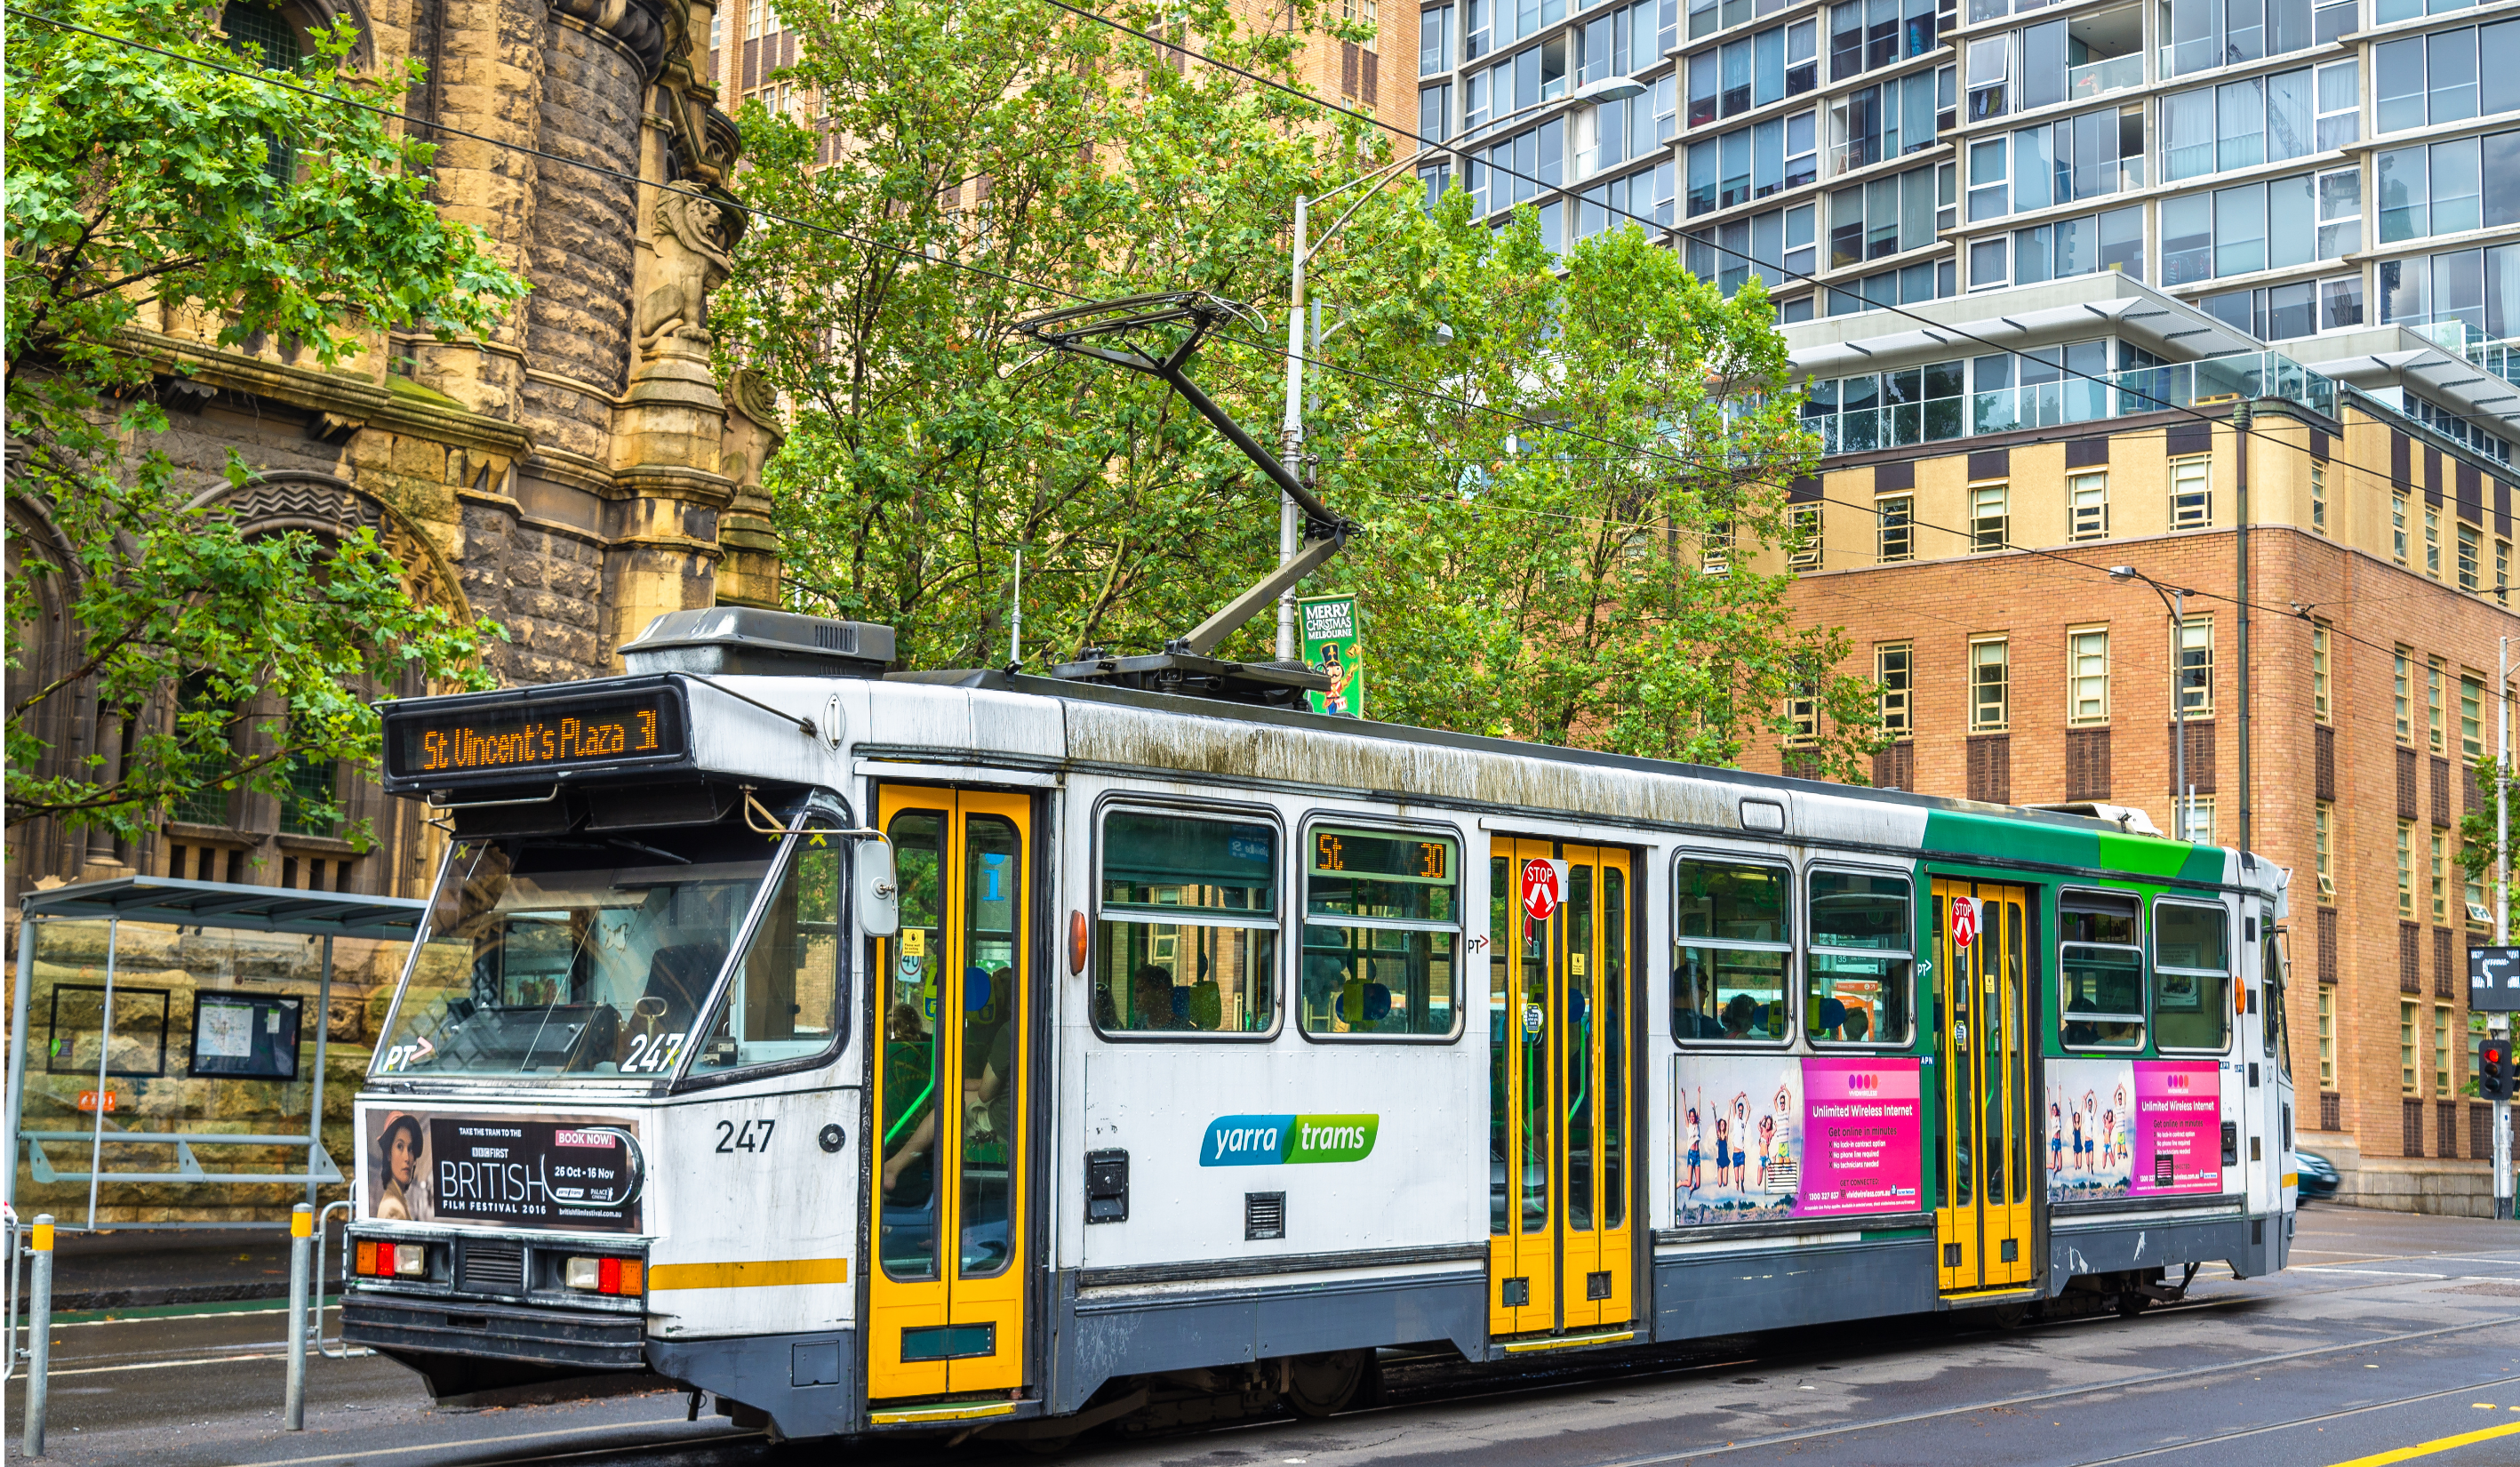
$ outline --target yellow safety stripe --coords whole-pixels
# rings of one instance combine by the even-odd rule
[[[652,1292],[723,1288],[783,1287],[847,1283],[849,1275],[848,1259],[828,1259],[654,1264],[647,1272],[647,1287]]]
[[[1514,1353],[1607,1344],[1634,1339],[1638,1331],[1630,1330],[1589,1334],[1580,1336],[1507,1343],[1504,1348],[1508,1353]]]
[[[1016,1408],[1012,1401],[995,1402],[952,1403],[941,1405],[892,1410],[878,1410],[871,1413],[871,1420],[876,1426],[970,1419],[1012,1414]]]
[[[2487,1441],[2520,1434],[2520,1423],[2513,1423],[2384,1451],[2337,1463],[2333,1467],[2385,1467]]]

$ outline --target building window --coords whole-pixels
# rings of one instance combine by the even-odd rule
[[[1822,563],[1822,527],[1821,506],[1815,505],[1794,507],[1790,515],[1790,545],[1787,564],[1795,569],[1817,569]]]
[[[1876,680],[1879,690],[1880,713],[1883,732],[1894,739],[1908,737],[1913,734],[1912,699],[1912,643],[1900,642],[1876,645]]]
[[[2467,925],[2472,929],[2484,929],[2492,924],[2492,911],[2487,902],[2487,892],[2482,872],[2467,875],[2463,893]]]
[[[2452,1011],[2449,1006],[2436,1005],[2433,1015],[2433,1031],[2434,1093],[2437,1097],[2449,1097],[2455,1093],[2454,1081],[2455,1050],[2451,1041]]]
[[[2008,642],[2003,639],[1988,639],[1970,643],[1971,732],[2002,732],[2008,727]]]
[[[1420,76],[1440,75],[1452,69],[1453,64],[1451,41],[1456,7],[1448,5],[1422,12],[1420,20]]]
[[[2186,618],[2180,626],[2179,693],[2181,710],[2187,715],[2209,714],[2213,711],[2214,651],[2212,617]]]
[[[1730,559],[1733,544],[1734,527],[1728,521],[1707,530],[1703,536],[1701,550],[1701,571],[1709,576],[1729,575]]]
[[[2209,458],[2195,457],[2174,462],[2171,466],[2171,494],[2170,525],[2173,529],[2209,527],[2213,524]]]
[[[1877,527],[1877,560],[1882,563],[1908,562],[1914,557],[1913,495],[1900,494],[1880,498],[1876,502]]]
[[[2400,1039],[2403,1093],[2409,1095],[2417,1093],[2419,1055],[2417,1033],[2417,1003],[2402,1001],[2400,1005]]]
[[[2399,646],[2393,653],[2393,690],[2396,737],[2401,745],[2412,745],[2411,700],[2411,655],[2408,649]]]
[[[2393,561],[2402,567],[2408,565],[2408,500],[2406,494],[2392,495],[2391,508],[2392,541]]]
[[[1974,485],[1970,490],[1970,518],[1971,553],[1983,554],[2003,550],[2008,542],[2007,487],[2003,484]]]
[[[2216,816],[2216,798],[2209,795],[2189,796],[2184,804],[2185,828],[2182,838],[2193,844],[2209,846],[2215,844]]]
[[[2318,1046],[2320,1089],[2333,1091],[2335,1085],[2335,1020],[2334,987],[2323,984],[2318,987]]]
[[[2459,683],[2461,751],[2463,758],[2471,764],[2479,762],[2485,757],[2483,722],[2483,684],[2481,674],[2463,672]]]
[[[2480,590],[2482,549],[2480,532],[2476,529],[2463,524],[2456,527],[2456,570],[2457,585],[2461,590],[2473,592]]]
[[[2318,802],[2315,806],[2315,861],[2318,892],[2321,900],[2333,900],[2335,894],[2334,865],[2333,860],[2335,816],[2333,802]]]
[[[340,831],[335,802],[339,768],[336,761],[291,758],[285,773],[286,784],[280,802],[279,830],[289,834],[334,837]]]
[[[2109,720],[2109,682],[2108,632],[2104,629],[2069,630],[2069,722],[2078,725],[2103,724]]]
[[[2371,49],[2377,132],[2381,134],[2489,115],[2514,106],[2507,94],[2515,66],[2520,64],[2520,32],[2503,25],[2462,28],[2385,42]],[[2401,0],[2376,0],[2372,24],[2383,25],[2425,13],[2423,7]]]
[[[2510,544],[2507,540],[2496,539],[2494,549],[2494,593],[2498,600],[2505,599],[2509,581]]]
[[[1817,684],[1809,680],[1797,680],[1789,686],[1784,702],[1784,713],[1788,726],[1785,742],[1788,747],[1808,747],[1817,743],[1819,730],[1819,715],[1817,710]]]
[[[2424,553],[2425,560],[2424,571],[2427,575],[2437,580],[2441,578],[2442,569],[2439,511],[2428,506],[2423,512]]]
[[[2436,926],[2448,926],[2449,876],[2448,838],[2445,832],[2434,830],[2429,836],[2429,876],[2431,916]]]
[[[2315,531],[2323,535],[2327,532],[2326,517],[2325,465],[2314,463],[2310,469],[2311,527]]]
[[[2428,659],[2425,671],[2425,690],[2428,741],[2431,751],[2437,754],[2446,753],[2445,703],[2446,665],[2440,658]]]
[[[2398,911],[2402,919],[2412,920],[2416,914],[2414,891],[2414,838],[2412,821],[2401,819],[2398,825],[2397,841]]]
[[[2314,622],[2312,628],[2312,686],[2315,720],[2321,723],[2332,723],[2331,675],[2331,630],[2325,623]]]
[[[2107,477],[2103,472],[2071,476],[2068,481],[2070,522],[2069,538],[2076,541],[2104,539],[2108,534]]]

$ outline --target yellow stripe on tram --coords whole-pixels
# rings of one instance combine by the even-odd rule
[[[849,1261],[842,1258],[830,1259],[657,1264],[648,1269],[648,1287],[651,1292],[705,1289],[846,1284],[849,1276]]]
[[[2334,1464],[2333,1467],[2384,1467],[2496,1439],[2520,1435],[2520,1423],[2512,1423],[2368,1455]]]

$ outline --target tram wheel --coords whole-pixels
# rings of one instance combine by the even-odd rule
[[[1991,1312],[1993,1321],[1998,1328],[2008,1331],[2022,1328],[2032,1321],[2032,1306],[2026,1302],[1993,1306]]]
[[[1286,1399],[1295,1411],[1304,1416],[1317,1419],[1331,1416],[1351,1404],[1362,1386],[1369,1356],[1365,1351],[1346,1351],[1295,1357],[1289,1364]]]
[[[2117,1311],[2120,1317],[2132,1319],[2145,1311],[2152,1302],[2148,1296],[2128,1289],[2117,1296]]]

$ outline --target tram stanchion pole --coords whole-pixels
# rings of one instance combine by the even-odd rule
[[[28,1368],[24,1395],[22,1448],[27,1458],[44,1456],[48,1401],[49,1339],[54,1260],[54,1217],[50,1215],[38,1215],[30,1230],[31,1266],[28,1299]]]
[[[293,1207],[291,1222],[292,1243],[289,1320],[289,1338],[285,1416],[285,1429],[292,1431],[303,1430],[306,1361],[308,1276],[311,1261],[311,1236],[312,1209],[301,1202]]]

